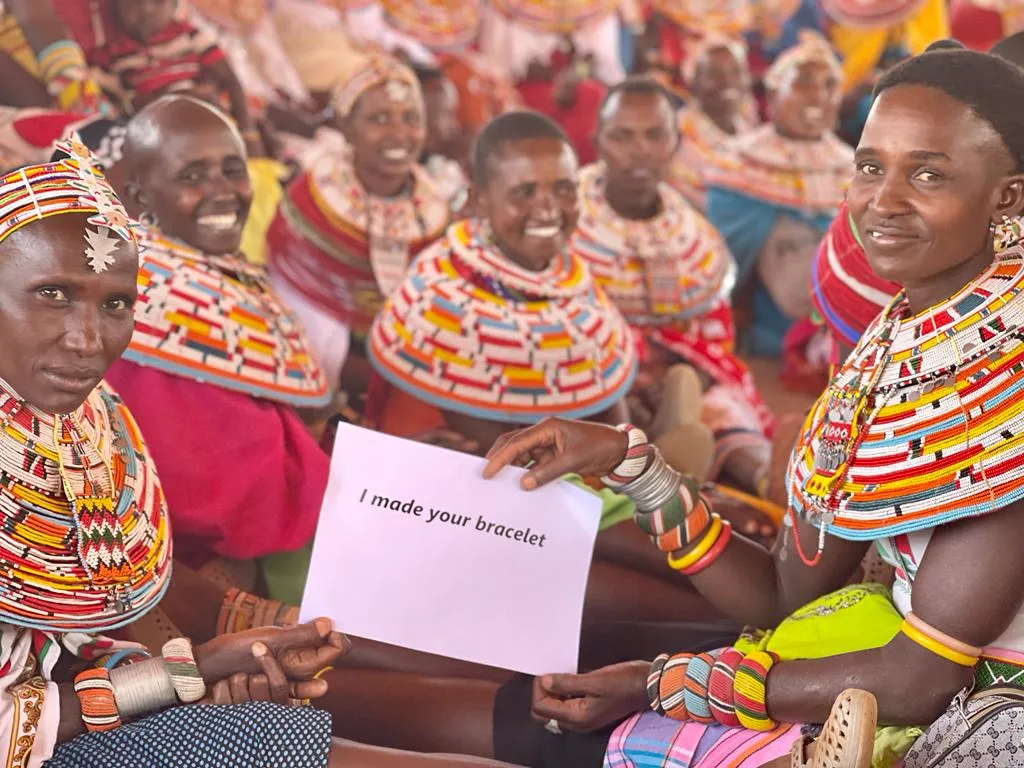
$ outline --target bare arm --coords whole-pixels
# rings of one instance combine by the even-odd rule
[[[913,584],[913,612],[943,633],[970,645],[985,647],[998,639],[1020,611],[1024,597],[1024,560],[1019,553],[1019,543],[1024,532],[1024,504],[1017,503],[995,514],[943,526],[935,530]],[[921,725],[931,723],[943,712],[957,692],[971,682],[973,670],[948,661],[914,643],[901,633],[884,648],[812,661],[800,661],[779,665],[769,674],[769,711],[776,720],[799,722],[821,722],[835,698],[844,688],[857,687],[871,691],[878,698],[880,723]]]

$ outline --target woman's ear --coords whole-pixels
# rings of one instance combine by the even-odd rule
[[[1008,177],[1003,184],[999,192],[999,197],[992,219],[996,222],[1001,221],[1003,217],[1014,218],[1024,214],[1024,173]]]
[[[136,219],[146,209],[148,203],[146,197],[137,181],[130,179],[125,182],[124,191],[124,202],[129,214]]]

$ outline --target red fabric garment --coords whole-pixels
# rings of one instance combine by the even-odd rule
[[[639,343],[651,343],[659,345],[677,355],[693,367],[703,372],[715,382],[743,395],[748,410],[756,415],[755,420],[764,434],[770,437],[774,429],[774,416],[760,395],[752,373],[734,351],[735,329],[731,309],[726,301],[722,301],[714,308],[702,316],[682,326],[668,326],[652,328],[648,330],[637,329],[636,337]]]
[[[584,80],[577,85],[575,102],[567,108],[557,104],[554,99],[554,86],[552,82],[539,80],[525,80],[517,85],[521,99],[526,107],[550,117],[561,126],[568,136],[577,154],[581,166],[596,161],[597,155],[592,141],[597,125],[598,114],[605,92],[605,86],[595,80]]]
[[[1004,36],[1004,27],[1002,14],[998,11],[981,8],[966,0],[952,0],[950,8],[950,24],[953,37],[969,48],[985,53]]]
[[[87,57],[100,45],[105,31],[111,27],[113,19],[111,0],[50,0],[54,12],[67,29],[72,39],[79,44]]]
[[[196,567],[215,556],[248,559],[298,549],[312,540],[328,478],[329,457],[325,455],[292,408],[120,360],[108,371],[107,378],[136,419],[154,459],[167,500],[172,526],[176,558]]]

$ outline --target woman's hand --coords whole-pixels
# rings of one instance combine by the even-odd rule
[[[263,671],[257,674],[236,673],[228,678],[220,680],[208,688],[208,695],[199,703],[210,704],[237,704],[249,701],[270,701],[280,704],[290,704],[294,700],[321,698],[328,690],[327,682],[319,679],[290,682],[284,669],[270,651],[266,644],[258,642],[253,644],[251,651],[252,655]]]
[[[351,643],[341,634],[333,631],[331,620],[323,618],[287,629],[272,627],[257,628],[243,632],[219,636],[195,648],[196,661],[205,681],[222,681],[237,674],[252,675],[264,673],[263,666],[253,654],[254,645],[263,643],[280,665],[289,680],[294,681],[308,680],[325,667],[329,666],[350,649]]]
[[[534,682],[532,712],[533,717],[544,722],[555,720],[561,727],[580,732],[592,732],[613,724],[647,707],[646,682],[650,667],[650,662],[637,661],[618,664],[581,675],[549,675],[536,678]]]
[[[529,472],[522,477],[521,485],[526,490],[532,490],[569,473],[576,473],[586,476],[599,476],[607,474],[622,461],[628,446],[628,439],[625,434],[614,428],[594,423],[549,418],[529,428],[505,434],[498,438],[487,456],[488,462],[482,474],[486,479],[494,478],[503,467],[510,465],[523,467],[533,463]]]

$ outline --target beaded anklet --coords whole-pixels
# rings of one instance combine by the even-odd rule
[[[983,649],[963,643],[941,632],[925,622],[911,612],[904,620],[900,627],[900,631],[910,639],[927,650],[947,660],[959,665],[970,668],[974,667],[982,654]]]
[[[82,721],[87,731],[92,732],[110,731],[122,725],[121,719],[109,673],[107,669],[101,667],[87,669],[77,675],[74,680],[74,690],[80,701]]]

